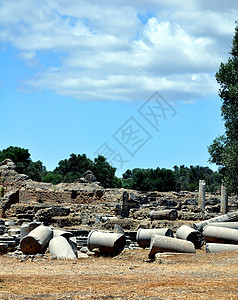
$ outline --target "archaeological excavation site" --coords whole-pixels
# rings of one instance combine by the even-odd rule
[[[2,268],[0,272],[0,299],[27,299],[48,299],[133,299],[139,297],[143,299],[175,299],[178,294],[184,299],[207,299],[217,290],[214,278],[226,276],[221,268],[227,268],[227,264],[232,265],[233,271],[224,281],[227,287],[233,283],[228,280],[237,280],[238,261],[237,257],[238,243],[238,199],[234,196],[228,198],[224,187],[214,195],[205,192],[205,182],[199,182],[199,191],[191,192],[184,191],[178,192],[147,192],[122,189],[103,188],[99,182],[90,182],[90,178],[81,178],[73,183],[61,183],[57,185],[32,181],[25,174],[17,174],[15,165],[9,158],[0,163],[0,256]],[[206,277],[210,276],[210,289],[203,285],[192,291],[191,277],[195,286],[202,277],[203,284],[207,284]],[[238,291],[235,287],[226,290],[224,285],[223,295],[234,296]],[[220,261],[219,270],[214,270],[214,263]],[[54,287],[48,287],[51,280],[55,281]],[[172,276],[180,278],[173,283]],[[187,269],[180,274],[180,267]],[[43,284],[44,288],[39,288],[39,281]],[[72,277],[71,270],[78,273]],[[200,266],[204,272],[200,274]],[[22,290],[24,285],[28,291]],[[15,283],[20,282],[21,288]],[[133,285],[137,281],[137,288]],[[111,283],[109,289],[108,279]]]

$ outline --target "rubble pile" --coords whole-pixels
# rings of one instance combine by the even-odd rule
[[[0,219],[1,228],[0,243],[0,253],[12,257],[23,259],[44,257],[62,259],[71,259],[86,258],[92,255],[98,255],[115,256],[121,253],[125,248],[134,250],[140,247],[145,248],[149,248],[148,258],[154,260],[157,253],[165,252],[182,253],[196,253],[196,249],[203,249],[204,244],[207,252],[233,251],[238,249],[238,212],[234,212],[223,215],[219,218],[215,217],[207,221],[208,225],[202,228],[203,222],[193,224],[194,228],[187,225],[180,226],[175,233],[170,228],[150,229],[140,229],[136,231],[125,232],[118,224],[114,225],[114,231],[83,230],[77,229],[70,231],[56,229],[51,226],[46,226],[39,222],[33,222],[21,225],[21,228],[11,228],[13,224]],[[219,223],[220,219],[227,220],[227,222]],[[228,221],[232,218],[233,222]],[[200,230],[195,229],[197,226]],[[223,228],[221,224],[225,224]]]
[[[205,193],[205,207],[198,206],[199,198],[198,191],[192,192],[185,191],[177,192],[146,192],[122,189],[104,189],[96,180],[91,172],[86,172],[84,176],[74,183],[62,183],[57,185],[35,182],[29,179],[26,175],[17,173],[13,162],[8,159],[0,163],[0,234],[0,253],[22,259],[28,258],[35,259],[50,257],[65,259],[74,259],[102,254],[112,256],[117,255],[122,252],[124,248],[133,249],[140,247],[149,248],[149,258],[153,259],[157,252],[167,251],[193,253],[205,244],[207,253],[235,249],[238,244],[238,215],[237,210],[238,202],[236,197],[229,197],[228,214],[221,214],[221,196]]]
[[[206,192],[205,209],[198,208],[198,192],[189,192],[185,191],[179,192],[145,192],[122,189],[104,189],[99,183],[94,181],[93,174],[86,173],[84,178],[80,179],[74,183],[63,183],[55,185],[49,183],[35,182],[31,180],[24,174],[18,174],[15,170],[15,165],[11,160],[7,159],[0,163],[0,217],[8,219],[13,219],[20,225],[25,222],[30,222],[34,220],[40,221],[44,224],[62,227],[78,226],[81,225],[90,227],[95,226],[95,229],[106,229],[110,230],[111,223],[117,223],[124,228],[128,230],[136,230],[141,223],[143,226],[156,227],[160,226],[161,220],[174,221],[172,220],[191,221],[205,220],[216,216],[220,211],[220,196],[212,195]],[[236,211],[238,202],[235,197],[229,197],[229,211]]]

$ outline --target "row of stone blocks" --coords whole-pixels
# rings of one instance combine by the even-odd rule
[[[0,219],[0,253],[7,253],[8,251],[12,251],[16,249],[16,248],[19,243],[19,234],[18,236],[19,230],[13,230],[15,229],[8,230],[4,220],[2,219]]]

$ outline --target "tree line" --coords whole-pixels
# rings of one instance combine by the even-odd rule
[[[0,162],[9,157],[16,165],[16,172],[28,175],[31,180],[46,182],[57,184],[62,182],[71,183],[84,176],[84,173],[89,170],[92,171],[97,180],[106,188],[125,188],[146,191],[179,191],[184,190],[193,191],[198,189],[198,182],[200,178],[206,180],[207,186],[207,191],[214,192],[219,188],[223,176],[207,167],[195,166],[187,167],[183,165],[179,167],[175,166],[173,170],[158,167],[155,169],[150,168],[146,169],[140,168],[136,168],[132,170],[127,170],[120,179],[115,175],[116,169],[107,162],[106,158],[100,155],[92,160],[87,157],[86,154],[76,154],[72,153],[69,158],[60,160],[57,167],[52,171],[48,171],[41,161],[32,161],[29,150],[23,148],[11,146],[0,151]]]

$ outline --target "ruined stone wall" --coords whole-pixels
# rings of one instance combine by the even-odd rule
[[[90,192],[92,191],[83,190],[61,191],[49,191],[41,190],[29,189],[25,189],[23,188],[19,193],[19,203],[37,202],[38,203],[60,204],[66,203],[75,204],[82,204],[95,202],[100,201],[100,197],[95,193]]]
[[[70,201],[70,192],[60,192],[42,191],[38,191],[25,189],[21,189],[19,193],[19,203],[27,203],[31,202],[42,203],[69,203]]]
[[[16,167],[14,163],[9,159],[7,159],[0,163],[0,186],[2,187],[4,194],[5,194],[13,190],[18,190],[26,186],[26,185],[29,180],[28,176],[24,174],[19,174],[15,171]]]
[[[62,203],[80,204],[96,202],[100,200],[104,194],[104,189],[99,184],[95,182],[91,183],[61,183],[57,185],[54,185],[50,183],[36,182],[29,179],[27,175],[17,173],[15,164],[9,159],[7,159],[0,163],[0,187],[2,190],[3,195],[0,196],[7,195],[13,191],[18,191],[19,198],[15,199],[16,203],[29,203],[33,202],[40,203],[49,203],[53,204]],[[103,201],[106,201],[107,197],[103,197]]]

